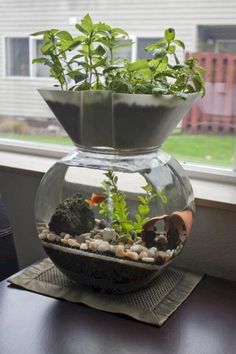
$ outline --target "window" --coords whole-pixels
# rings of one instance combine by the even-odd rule
[[[6,56],[5,61],[6,59],[6,75],[9,76],[29,76],[30,74],[29,55],[29,39],[27,38],[23,38],[17,37],[11,38],[9,37],[5,39]]]
[[[224,52],[232,52],[236,53],[236,25],[202,25],[198,27],[198,51]]]
[[[145,51],[145,48],[152,43],[156,42],[156,41],[161,38],[149,37],[137,37],[137,50],[136,54],[137,58],[144,59],[150,59],[151,57],[151,56],[150,52]]]
[[[198,164],[231,170],[236,167],[235,159],[236,107],[236,19],[235,6],[231,0],[215,3],[214,1],[204,2],[200,7],[196,0],[182,0],[180,8],[177,0],[173,0],[176,4],[176,16],[173,15],[167,2],[160,3],[149,0],[142,2],[131,2],[128,7],[122,7],[119,2],[113,2],[90,0],[90,3],[70,0],[60,0],[60,6],[55,7],[52,0],[48,0],[46,5],[42,2],[38,2],[37,9],[32,7],[30,0],[25,0],[23,7],[14,0],[14,8],[8,0],[0,0],[0,7],[0,55],[0,138],[9,138],[59,144],[70,144],[70,141],[45,104],[36,90],[41,87],[53,87],[54,81],[49,76],[48,67],[43,65],[32,65],[32,59],[40,55],[39,50],[42,41],[37,37],[29,37],[29,34],[48,28],[59,28],[68,30],[76,36],[75,23],[75,17],[79,20],[90,11],[95,21],[103,21],[115,26],[124,28],[135,43],[133,47],[124,47],[117,50],[117,55],[131,60],[138,58],[150,58],[149,53],[145,51],[145,47],[156,41],[162,36],[164,29],[172,26],[176,31],[176,37],[183,40],[190,55],[196,55],[199,59],[201,65],[207,68],[206,77],[206,96],[198,101],[163,147],[168,152],[184,163]]]
[[[7,77],[49,77],[49,71],[47,66],[41,65],[32,65],[32,59],[41,55],[40,51],[40,47],[43,41],[39,39],[30,38],[26,37],[5,37],[5,72]]]

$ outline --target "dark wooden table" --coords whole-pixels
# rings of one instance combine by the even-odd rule
[[[158,328],[137,322],[131,319],[91,309],[83,306],[21,290],[8,285],[6,281],[0,283],[0,354],[113,354],[117,353],[122,354],[132,353],[137,354],[232,354],[236,354],[236,283],[211,277],[205,277],[190,296],[162,327]]]

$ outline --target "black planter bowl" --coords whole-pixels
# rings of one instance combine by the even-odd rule
[[[159,275],[169,262],[162,266],[156,265],[146,264],[139,262],[126,260],[114,257],[75,249],[43,241],[44,248],[47,254],[58,269],[69,278],[80,285],[88,287],[96,291],[102,291],[115,294],[119,294],[131,292],[147,286],[151,281]]]

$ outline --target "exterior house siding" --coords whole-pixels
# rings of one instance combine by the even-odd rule
[[[1,0],[0,5],[0,115],[12,116],[10,115],[44,118],[52,115],[38,93],[36,88],[52,86],[52,79],[23,78],[13,78],[5,77],[4,52],[4,37],[11,35],[21,36],[47,28],[63,28],[73,31],[74,26],[69,24],[69,19],[74,16],[79,19],[89,12],[95,21],[102,21],[107,22],[114,26],[125,28],[130,35],[154,36],[158,37],[162,35],[164,29],[168,27],[175,27],[178,37],[184,40],[188,51],[196,51],[197,25],[232,25],[236,23],[236,0],[201,0],[195,1],[191,0],[168,0],[164,1],[150,0],[119,0],[115,1],[107,0],[52,0],[48,1],[22,0]]]

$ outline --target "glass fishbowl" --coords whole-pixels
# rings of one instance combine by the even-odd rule
[[[35,212],[37,231],[46,252],[56,266],[68,277],[79,284],[97,290],[119,293],[134,291],[145,286],[176,258],[183,248],[190,234],[195,209],[192,188],[183,168],[173,157],[161,151],[160,146],[173,128],[173,117],[176,117],[175,126],[197,96],[191,96],[187,102],[181,102],[175,98],[160,99],[153,101],[149,98],[148,104],[140,97],[135,103],[136,97],[131,97],[131,102],[127,100],[127,95],[96,92],[91,94],[79,92],[63,93],[52,89],[40,92],[75,144],[75,150],[67,156],[55,163],[45,175],[40,184],[36,197]],[[132,121],[137,111],[135,127]],[[149,116],[144,109],[147,105]],[[111,116],[112,124],[108,123]]]

